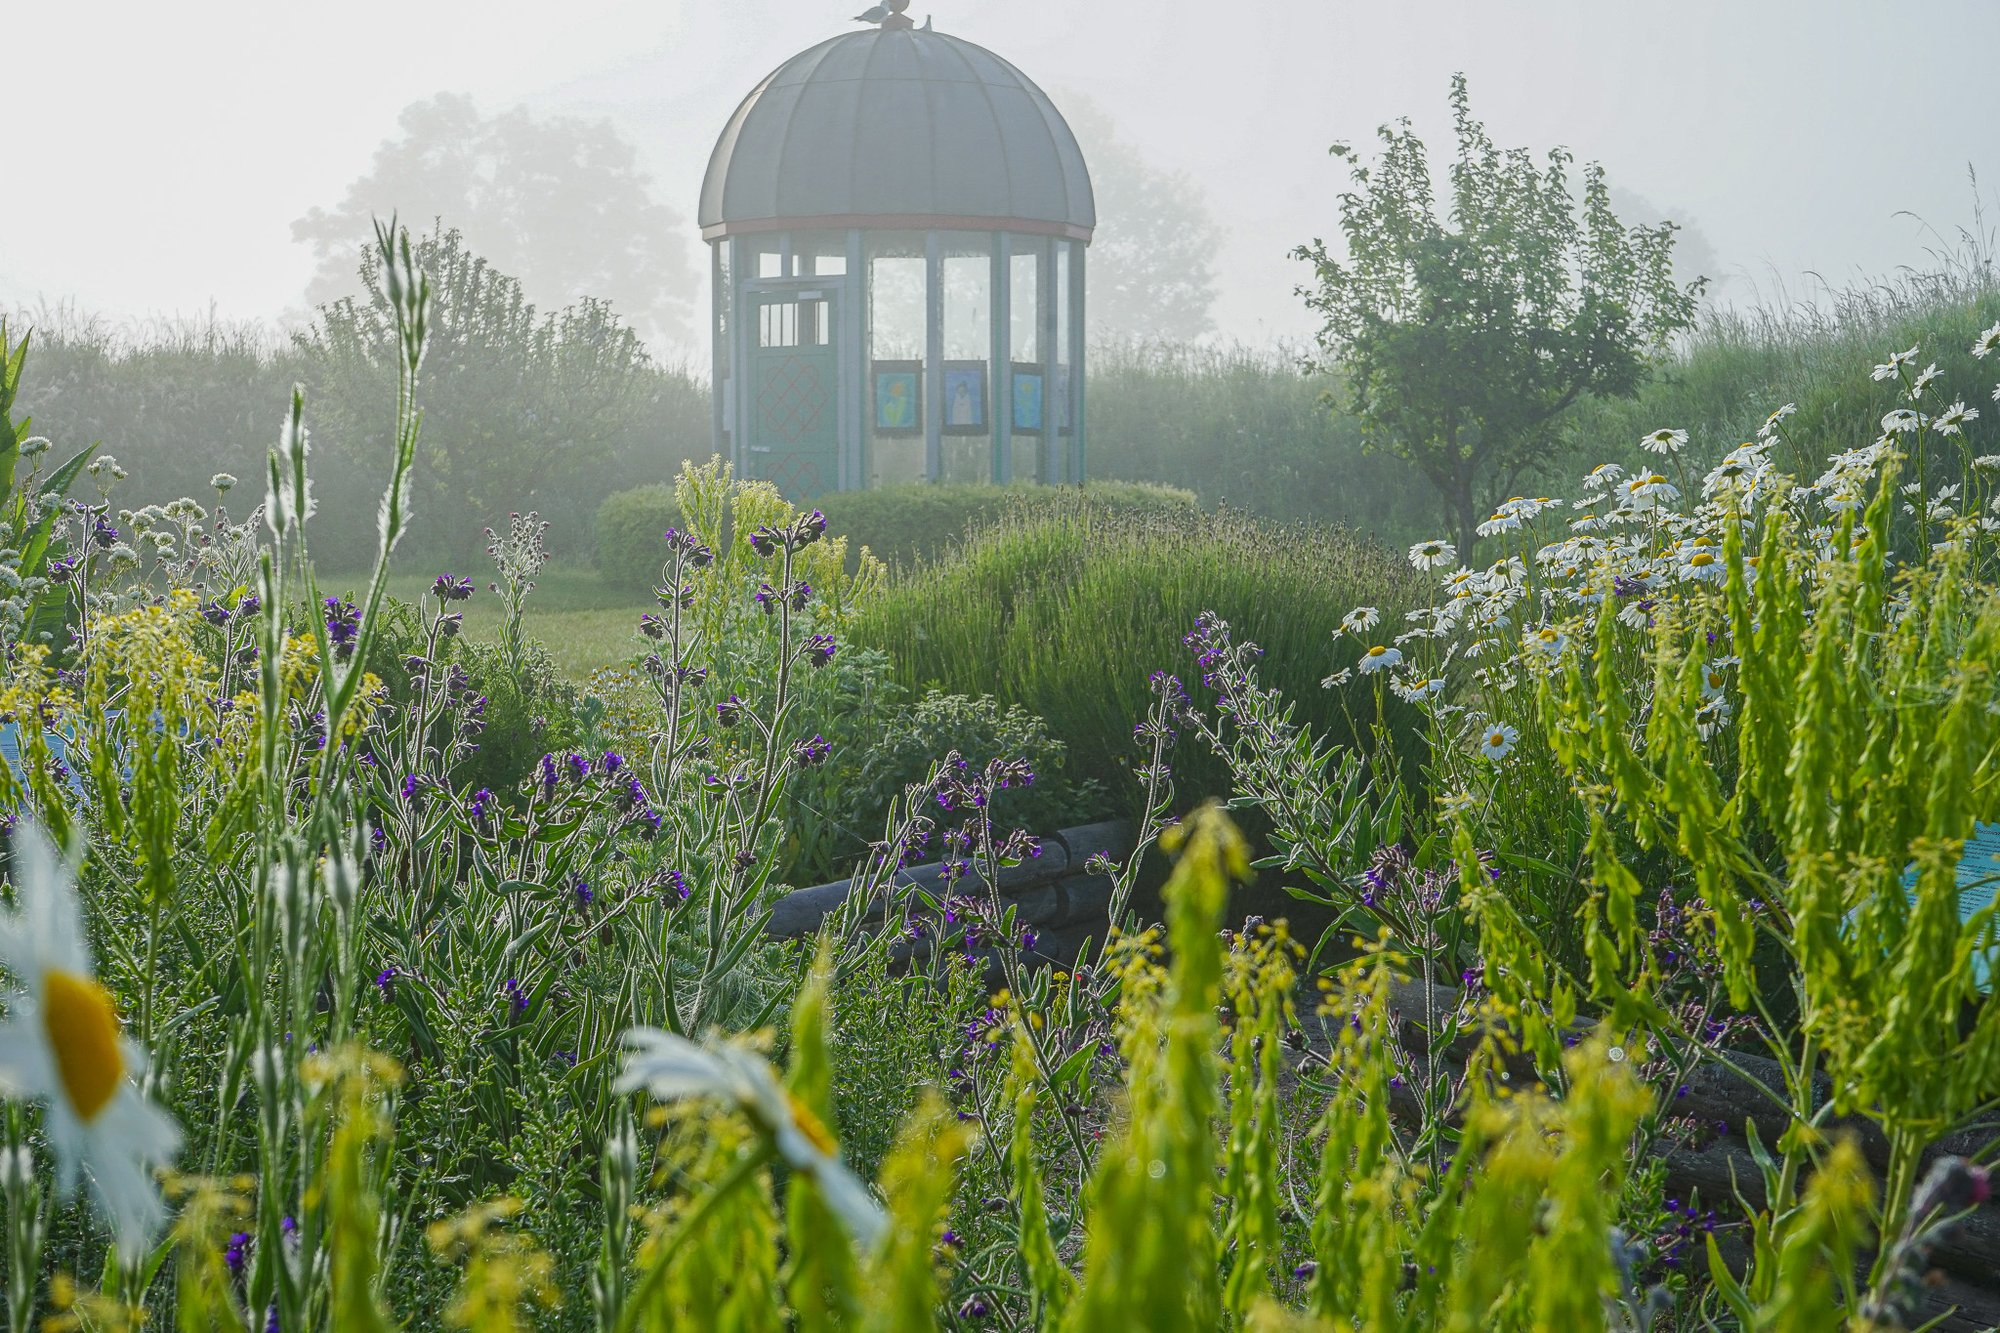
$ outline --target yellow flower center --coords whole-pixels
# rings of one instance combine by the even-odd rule
[[[1714,562],[1714,556],[1708,552],[1702,550],[1691,557],[1690,564],[1696,568],[1706,567]]]
[[[54,969],[44,972],[42,1018],[66,1098],[75,1114],[86,1123],[93,1121],[116,1093],[126,1069],[119,1039],[120,1023],[110,994],[91,977]]]
[[[1387,650],[1384,646],[1372,646],[1368,652],[1368,656],[1372,658],[1381,656],[1386,654]]]
[[[837,1155],[837,1144],[824,1124],[814,1113],[787,1090],[786,1095],[794,1125],[813,1146],[829,1157]]]

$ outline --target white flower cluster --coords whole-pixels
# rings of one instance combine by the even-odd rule
[[[1897,383],[1904,404],[1885,414],[1873,442],[1834,454],[1808,484],[1780,469],[1775,454],[1792,463],[1807,456],[1785,425],[1798,411],[1793,403],[1773,411],[1752,441],[1735,446],[1697,480],[1684,466],[1690,433],[1674,427],[1655,430],[1637,443],[1677,476],[1605,463],[1584,475],[1574,501],[1515,497],[1500,505],[1475,531],[1503,543],[1505,554],[1481,570],[1460,565],[1453,543],[1431,539],[1408,549],[1412,567],[1439,580],[1429,604],[1408,614],[1409,627],[1385,643],[1363,637],[1380,622],[1375,608],[1358,609],[1342,626],[1365,646],[1352,672],[1379,677],[1392,692],[1459,730],[1468,754],[1499,765],[1517,750],[1519,732],[1491,715],[1500,698],[1524,682],[1560,669],[1579,641],[1592,639],[1597,611],[1606,597],[1615,599],[1618,624],[1644,632],[1668,604],[1718,597],[1729,576],[1724,544],[1733,530],[1742,539],[1744,580],[1756,582],[1758,538],[1768,517],[1784,512],[1822,558],[1831,556],[1844,523],[1851,543],[1867,537],[1862,514],[1879,494],[1884,467],[1900,464],[1902,509],[1930,549],[1947,549],[2000,531],[2000,453],[1976,454],[1969,437],[1981,413],[1961,400],[1933,409],[1930,399],[1942,396],[1936,364],[1918,368],[1919,348],[1909,348],[1874,367],[1874,380]],[[1732,671],[1738,660],[1723,641],[1704,670],[1699,728],[1712,735],[1730,723]],[[1970,348],[1981,361],[2000,350],[2000,324],[1993,325]],[[1460,661],[1477,664],[1455,690],[1445,684]],[[1929,457],[1922,475],[1912,461]],[[1960,479],[1940,483],[1946,469]]]

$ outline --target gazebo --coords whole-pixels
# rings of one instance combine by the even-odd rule
[[[1015,67],[982,47],[911,22],[905,0],[888,0],[869,13],[880,25],[833,38],[792,57],[755,87],[732,115],[713,152],[701,194],[698,219],[712,255],[715,446],[743,475],[773,481],[791,498],[918,480],[1072,483],[1084,479],[1084,257],[1096,220],[1090,177],[1073,133],[1048,96]]]

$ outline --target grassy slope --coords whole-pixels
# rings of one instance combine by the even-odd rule
[[[624,663],[637,653],[642,643],[635,630],[638,616],[653,605],[650,601],[610,590],[595,571],[587,567],[552,565],[543,571],[527,604],[526,631],[546,646],[559,669],[579,682],[598,669]],[[497,639],[502,619],[500,599],[489,589],[490,577],[478,577],[479,591],[464,607],[466,635],[486,642]],[[412,603],[426,595],[435,575],[398,574],[391,581],[391,594]]]

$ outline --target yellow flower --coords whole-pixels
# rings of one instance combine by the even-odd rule
[[[13,841],[13,874],[18,910],[0,920],[0,959],[20,988],[7,996],[8,1019],[0,1027],[0,1092],[45,1103],[45,1128],[57,1160],[59,1189],[68,1192],[80,1174],[90,1177],[96,1199],[128,1254],[145,1247],[165,1214],[150,1168],[170,1161],[181,1139],[175,1123],[140,1091],[134,1079],[144,1070],[144,1052],[123,1037],[113,999],[95,977],[72,879],[40,829],[24,818],[17,826]]]

